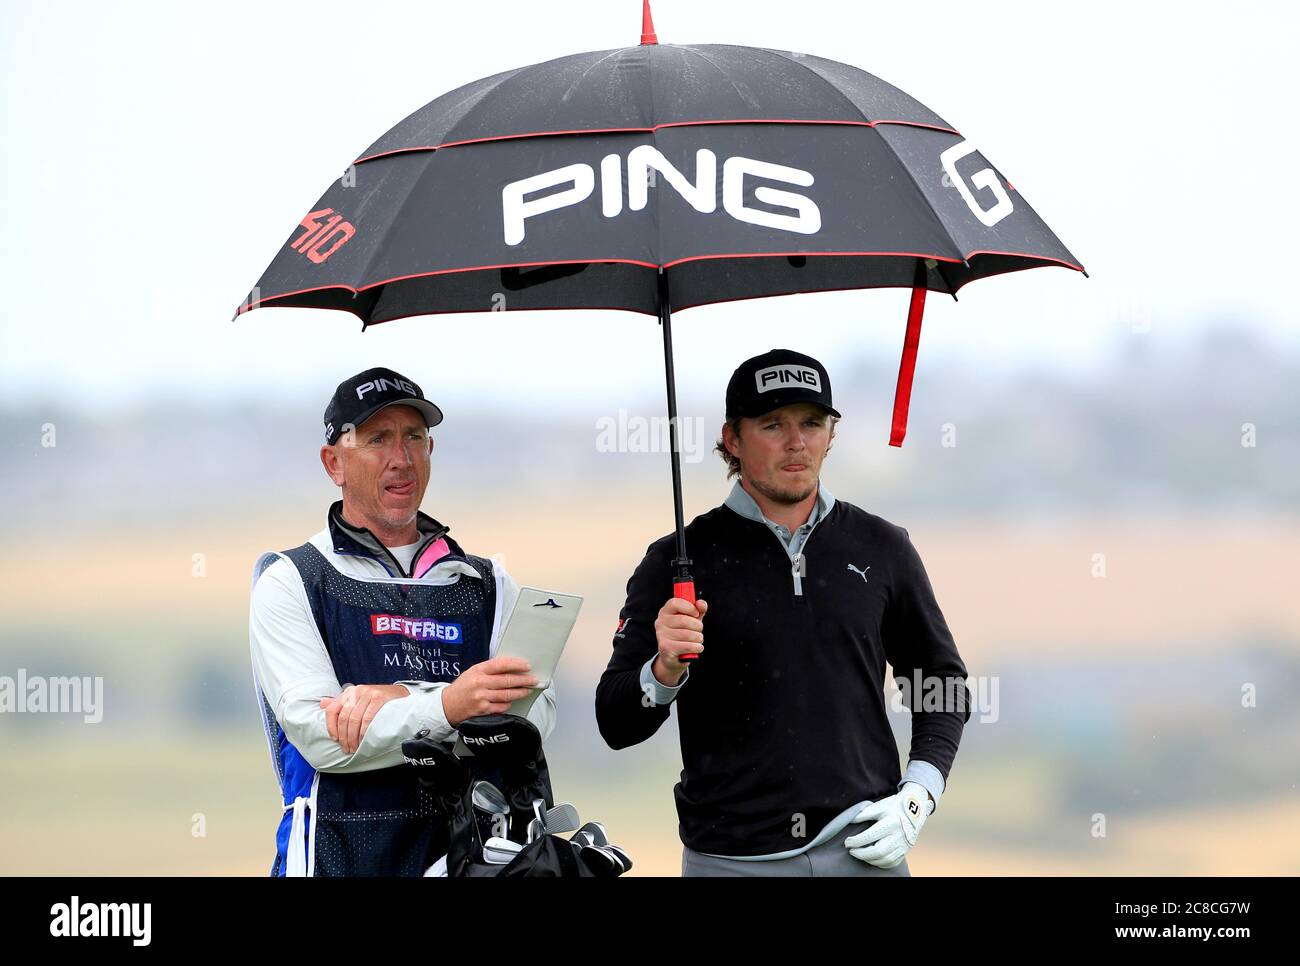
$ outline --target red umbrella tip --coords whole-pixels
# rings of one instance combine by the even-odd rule
[[[649,0],[643,0],[643,20],[641,42],[642,45],[651,44],[657,44],[658,42],[652,17]]]

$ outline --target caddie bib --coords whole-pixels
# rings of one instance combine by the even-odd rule
[[[487,659],[494,620],[495,578],[490,561],[452,549],[437,561],[462,560],[478,573],[480,580],[463,573],[451,583],[392,577],[354,577],[339,572],[315,545],[308,543],[289,551],[263,554],[254,572],[258,576],[277,559],[286,559],[300,576],[317,630],[341,684],[391,684],[400,681],[452,682],[469,666]],[[271,875],[368,875],[419,876],[447,850],[447,831],[435,812],[433,798],[419,786],[414,769],[404,765],[350,774],[317,772],[289,742],[259,689],[266,731],[284,796],[285,812],[277,836],[277,855]]]

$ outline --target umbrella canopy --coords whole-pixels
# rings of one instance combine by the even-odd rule
[[[861,69],[810,55],[748,46],[650,44],[572,55],[478,80],[432,101],[371,144],[305,215],[239,311],[273,305],[346,310],[370,325],[412,315],[501,309],[606,308],[658,315],[657,273],[666,271],[674,310],[720,301],[807,292],[918,284],[933,292],[953,293],[977,278],[1047,265],[1083,268],[1000,171],[943,118],[905,93]]]
[[[953,293],[974,279],[1043,266],[1084,269],[998,169],[943,118],[899,89],[856,67],[797,52],[739,46],[658,44],[645,0],[641,45],[573,55],[483,78],[436,99],[387,132],[360,155],[302,219],[237,313],[268,305],[348,310],[367,326],[409,316],[456,312],[573,308],[628,310],[657,316],[663,325],[670,417],[675,417],[670,312],[715,302],[808,292],[885,287],[912,289],[890,443],[902,443],[926,292]],[[673,418],[673,472],[680,555],[683,559],[679,466]]]

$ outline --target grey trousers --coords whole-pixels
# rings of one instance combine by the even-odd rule
[[[826,842],[803,853],[789,858],[765,861],[744,861],[701,854],[687,847],[683,847],[682,877],[751,877],[766,876],[789,877],[884,876],[911,876],[905,859],[893,869],[882,869],[854,858],[843,845],[845,839],[866,829],[869,822],[849,826]]]

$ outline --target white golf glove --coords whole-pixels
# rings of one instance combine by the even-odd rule
[[[854,858],[884,869],[892,869],[901,863],[908,850],[915,845],[922,826],[934,807],[926,788],[915,782],[906,782],[898,794],[864,806],[853,820],[854,823],[875,822],[868,829],[846,839],[844,844]]]

